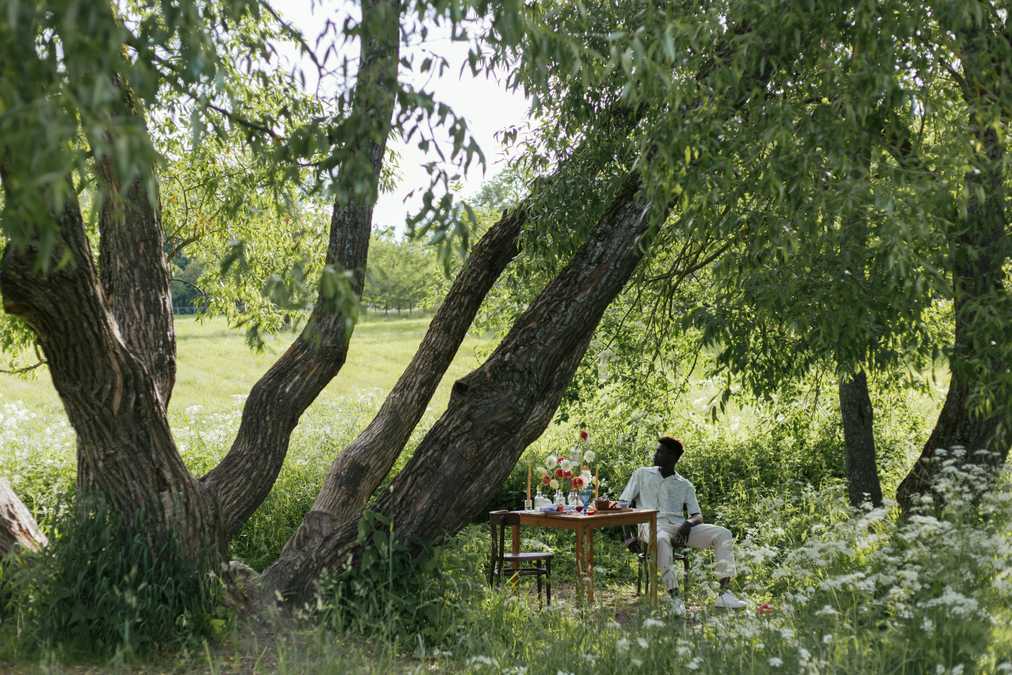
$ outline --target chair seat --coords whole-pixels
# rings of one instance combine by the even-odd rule
[[[502,557],[504,560],[511,561],[525,561],[544,560],[553,558],[554,554],[553,552],[520,552],[515,554],[511,553],[504,553]]]

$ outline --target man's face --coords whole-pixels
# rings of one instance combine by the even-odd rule
[[[673,468],[675,464],[674,453],[662,444],[658,444],[654,456],[654,465],[659,467],[668,468]]]

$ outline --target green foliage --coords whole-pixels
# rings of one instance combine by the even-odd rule
[[[229,620],[221,605],[221,586],[214,574],[189,561],[174,540],[148,541],[142,528],[130,527],[100,503],[77,502],[65,508],[50,530],[51,542],[40,554],[25,554],[5,562],[4,577],[5,597],[3,643],[7,657],[24,658],[52,651],[66,658],[98,657],[105,658],[117,653],[143,654],[221,635]]]

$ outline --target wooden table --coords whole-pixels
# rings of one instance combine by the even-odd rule
[[[512,553],[520,552],[520,526],[574,530],[576,538],[577,600],[583,601],[585,585],[588,602],[594,601],[593,567],[593,530],[604,527],[646,524],[650,526],[650,540],[649,544],[647,594],[652,603],[656,604],[658,591],[657,574],[657,509],[630,509],[618,512],[599,512],[589,515],[575,513],[552,515],[536,511],[515,511],[520,521],[512,526]]]

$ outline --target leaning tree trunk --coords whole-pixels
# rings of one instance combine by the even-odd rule
[[[865,371],[860,371],[853,375],[842,378],[839,384],[839,397],[846,451],[846,465],[848,494],[851,505],[857,507],[868,501],[877,507],[882,505],[882,490],[877,470],[876,451],[873,428],[873,412]]]
[[[454,383],[448,409],[427,434],[387,495],[380,499],[376,509],[392,517],[400,540],[410,542],[431,541],[460,527],[486,504],[490,486],[501,483],[524,448],[544,431],[584,353],[603,312],[631,276],[644,251],[642,239],[657,215],[640,191],[638,176],[629,176],[590,237],[566,268],[549,284],[516,323],[489,359],[480,368]],[[311,537],[316,547],[293,550],[265,572],[265,592],[293,596],[305,594],[320,571],[343,560],[354,544],[357,525],[354,521],[336,530],[324,530]],[[469,475],[477,466],[483,470],[480,477]]]
[[[31,551],[37,551],[48,544],[46,536],[42,533],[30,512],[13,491],[7,479],[0,477],[0,560],[17,547],[21,547]]]
[[[935,426],[918,460],[897,489],[897,498],[905,514],[916,506],[916,495],[929,493],[943,470],[938,451],[962,447],[965,454],[954,459],[961,464],[983,468],[991,478],[1008,457],[1012,432],[1010,384],[1002,382],[1002,373],[1008,373],[1008,328],[1012,323],[1012,299],[1004,285],[1004,269],[1010,249],[1006,211],[1005,180],[1006,149],[997,129],[1000,123],[1008,126],[1010,115],[998,102],[1012,98],[1008,60],[995,61],[995,52],[1002,53],[1000,49],[990,50],[988,40],[1002,40],[977,26],[954,30],[963,48],[960,54],[964,80],[963,93],[968,106],[969,126],[975,149],[971,169],[965,176],[967,205],[965,217],[954,223],[948,236],[955,316],[955,341],[950,358],[951,379],[945,402]],[[942,496],[934,495],[937,506]]]
[[[312,314],[300,336],[253,388],[246,402],[238,434],[227,456],[202,480],[220,501],[227,536],[234,535],[269,493],[281,469],[293,430],[302,414],[344,365],[354,322],[336,298],[325,296],[322,290]],[[331,269],[352,271],[351,291],[358,299],[362,293],[372,218],[386,142],[390,134],[397,87],[400,17],[398,0],[368,0],[362,3],[361,53],[351,113],[344,127],[349,143],[342,156],[326,261]]]
[[[277,567],[284,568],[289,557],[299,558],[303,551],[319,548],[321,535],[357,521],[369,498],[389,472],[408,440],[458,349],[485,297],[517,252],[520,234],[535,194],[502,217],[473,248],[433,319],[412,360],[369,425],[334,461],[314,505],[283,549]],[[597,135],[585,139],[545,182],[571,181],[576,166],[599,157],[602,142],[613,142],[615,138],[625,139],[640,118],[641,111],[630,111],[623,105],[616,105],[602,115]],[[608,134],[608,140],[601,141],[600,133]]]
[[[525,217],[523,209],[516,209],[505,214],[475,246],[432,320],[415,355],[368,426],[334,461],[313,506],[286,545],[276,565],[284,567],[286,558],[300,555],[299,551],[316,549],[320,544],[319,537],[357,519],[372,493],[389,472],[424,412],[446,370],[454,357],[487,293],[516,254],[519,236]]]

